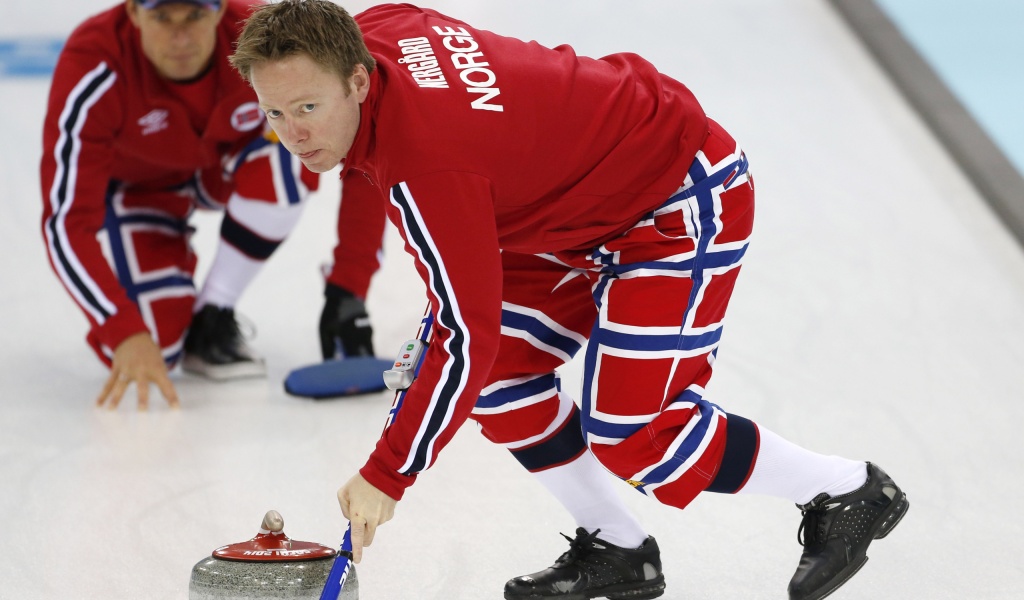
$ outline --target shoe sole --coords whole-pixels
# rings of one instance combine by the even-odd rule
[[[610,600],[647,600],[657,598],[663,595],[665,591],[665,585],[663,575],[646,583],[642,588],[618,592],[606,592],[589,598],[607,597]]]
[[[504,595],[506,600],[590,600],[596,598],[607,598],[611,600],[648,600],[660,597],[664,594],[666,587],[663,574],[645,582],[641,587],[633,587],[634,584],[617,585],[609,586],[600,590],[579,594],[545,595],[531,595],[527,596],[517,595]]]
[[[267,376],[266,366],[261,363],[238,363],[226,365],[211,365],[201,360],[186,355],[182,360],[182,370],[191,374],[201,376],[217,381],[224,381],[253,378],[262,378]]]
[[[909,502],[904,492],[900,491],[900,495],[894,499],[893,505],[880,523],[874,527],[872,539],[881,539],[887,536],[901,521],[909,508]],[[820,593],[808,596],[803,600],[822,600],[837,590],[856,574],[866,563],[868,559],[865,547],[865,554],[842,570]]]

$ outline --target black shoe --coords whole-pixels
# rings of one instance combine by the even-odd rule
[[[665,583],[661,568],[660,553],[655,537],[650,537],[637,549],[621,548],[596,538],[600,530],[590,533],[578,527],[575,540],[563,535],[570,543],[570,549],[558,558],[552,567],[536,573],[514,578],[505,585],[504,596],[506,600],[535,599],[583,600],[601,597],[617,600],[621,599],[640,600],[657,598],[664,593]]]
[[[233,309],[205,305],[194,317],[184,343],[184,351],[182,367],[185,371],[218,380],[266,376],[266,369],[263,359],[255,354],[244,341],[235,318]]]
[[[872,463],[867,463],[868,480],[862,487],[850,493],[834,497],[822,493],[805,506],[797,505],[804,516],[797,536],[804,549],[799,565],[789,585],[789,600],[819,600],[831,594],[855,574],[867,560],[866,551],[872,540],[884,538],[902,519],[909,507],[907,497],[886,473]]]

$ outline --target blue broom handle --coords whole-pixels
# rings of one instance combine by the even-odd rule
[[[344,534],[341,547],[326,581],[322,592],[320,596],[320,600],[338,600],[343,590],[351,565],[352,553],[351,530],[351,523],[349,523]]]

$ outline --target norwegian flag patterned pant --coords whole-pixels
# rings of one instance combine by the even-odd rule
[[[505,276],[501,347],[488,383],[472,413],[487,438],[506,446],[525,467],[535,472],[572,461],[588,448],[607,469],[640,491],[670,505],[684,507],[701,491],[735,492],[745,483],[756,457],[759,436],[754,422],[728,413],[705,398],[705,387],[711,377],[727,308],[752,230],[754,190],[745,155],[723,129],[712,121],[709,136],[678,191],[624,234],[590,251],[531,256],[503,253]],[[585,348],[582,396],[578,407],[559,387],[554,370]]]
[[[258,137],[239,151],[225,156],[220,166],[199,172],[193,180],[167,189],[142,189],[113,182],[109,185],[104,230],[111,263],[122,286],[138,307],[147,327],[161,348],[164,359],[170,365],[176,364],[181,356],[184,338],[192,318],[196,289],[193,277],[198,263],[189,241],[193,231],[188,221],[196,208],[224,211],[220,232],[220,247],[229,246],[251,261],[262,262],[268,259],[297,223],[306,195],[318,188],[319,176],[307,170],[279,143],[267,137]],[[114,349],[105,347],[93,331],[86,339],[102,361],[110,365]]]

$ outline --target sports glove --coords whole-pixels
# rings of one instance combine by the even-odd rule
[[[374,356],[372,341],[372,326],[363,301],[348,290],[329,283],[325,287],[325,302],[319,324],[319,330],[323,360],[341,357]]]

